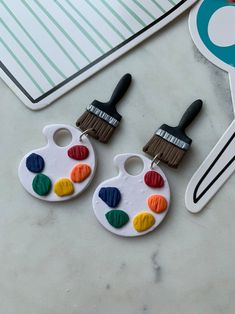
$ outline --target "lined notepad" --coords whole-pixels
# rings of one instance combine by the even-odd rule
[[[168,22],[196,0],[68,0],[0,0],[0,35],[1,77],[8,83],[26,104],[33,109],[37,109],[48,104],[65,92],[110,62]]]

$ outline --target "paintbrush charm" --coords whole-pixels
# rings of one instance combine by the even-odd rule
[[[157,159],[165,163],[169,166],[173,168],[177,168],[182,159],[185,154],[189,149],[191,145],[192,141],[185,133],[185,130],[189,125],[196,117],[200,111],[202,107],[202,100],[197,100],[191,104],[185,112],[180,121],[178,127],[172,127],[164,124],[159,128],[148,142],[143,148],[143,151],[153,157],[157,156]]]
[[[86,110],[78,120],[77,119],[76,125],[83,131],[91,129],[90,135],[101,142],[107,143],[113,134],[115,130],[118,126],[122,118],[122,116],[118,113],[116,109],[116,105],[124,95],[129,87],[131,82],[132,78],[130,74],[125,74],[120,80],[115,89],[109,101],[105,103],[95,100],[89,105],[87,106]]]

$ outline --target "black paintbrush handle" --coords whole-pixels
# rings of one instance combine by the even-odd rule
[[[178,128],[179,128],[183,131],[188,127],[198,114],[200,111],[202,107],[203,101],[199,99],[195,101],[188,107],[188,108],[183,115],[179,123]]]
[[[115,88],[111,97],[108,103],[107,104],[109,108],[115,108],[116,105],[124,95],[128,89],[130,85],[132,78],[131,74],[127,73],[129,74],[125,74],[120,80]]]

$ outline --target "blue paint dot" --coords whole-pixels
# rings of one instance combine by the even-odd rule
[[[45,164],[43,157],[37,154],[33,153],[29,155],[26,160],[26,166],[28,170],[34,173],[39,173],[43,171]]]
[[[114,187],[108,187],[104,188],[105,187],[101,188],[99,192],[99,196],[108,206],[112,208],[117,207],[121,199],[121,194],[118,188]]]

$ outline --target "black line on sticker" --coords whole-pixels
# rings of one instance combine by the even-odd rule
[[[222,169],[215,177],[205,189],[197,196],[197,192],[201,184],[204,180],[208,174],[213,168],[216,163],[235,137],[235,133],[233,133],[229,140],[227,142],[214,160],[210,166],[206,171],[197,184],[193,193],[193,202],[196,203],[200,200],[203,196],[213,185],[220,177],[226,170],[235,160],[235,156],[232,157],[232,158]]]

